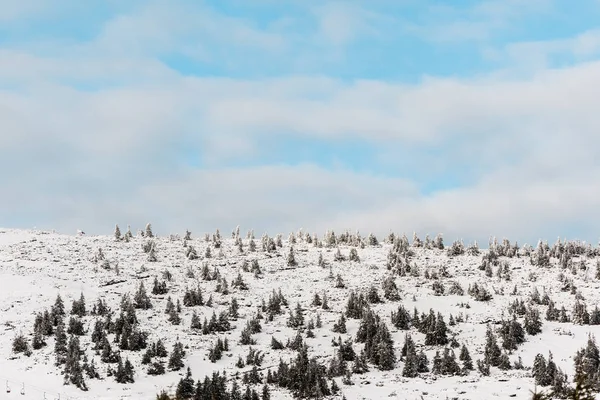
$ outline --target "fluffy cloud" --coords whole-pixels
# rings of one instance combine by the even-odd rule
[[[600,63],[589,59],[596,46],[590,38],[577,40],[588,61],[560,69],[539,68],[525,76],[491,73],[467,79],[426,77],[417,84],[401,84],[378,80],[344,80],[323,76],[283,76],[275,78],[230,78],[187,76],[161,62],[159,55],[195,32],[183,13],[159,15],[160,2],[146,14],[120,17],[107,24],[93,41],[73,45],[71,54],[41,54],[26,45],[0,51],[0,180],[3,194],[0,198],[0,220],[11,226],[37,226],[73,232],[78,228],[94,233],[108,233],[115,222],[140,227],[150,220],[159,233],[229,229],[238,225],[261,232],[284,232],[302,227],[311,231],[354,229],[381,234],[389,232],[445,233],[447,241],[460,238],[486,243],[490,234],[522,242],[570,234],[596,242],[592,221],[599,217],[600,191],[592,184],[597,173],[600,118],[594,108],[599,99]],[[262,161],[271,148],[264,143],[283,142],[290,138],[344,143],[352,139],[376,149],[372,172],[326,167],[313,160],[297,164],[270,164]],[[218,39],[248,49],[240,34],[268,55],[286,50],[286,41],[239,18],[225,18],[221,21],[229,35]],[[459,183],[423,191],[419,176],[458,177]],[[176,23],[182,18],[180,29],[163,36],[161,24]],[[332,30],[330,40],[341,43],[352,37]],[[569,51],[571,42],[561,42],[556,51]],[[206,24],[207,36],[221,23]],[[125,31],[135,26],[133,36]]]

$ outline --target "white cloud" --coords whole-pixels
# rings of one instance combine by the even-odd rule
[[[159,1],[148,4],[140,10],[114,18],[106,23],[103,30],[93,44],[92,50],[99,49],[110,53],[125,54],[162,55],[182,51],[188,56],[202,60],[211,60],[215,47],[225,43],[229,45],[245,49],[259,49],[271,51],[281,50],[285,44],[282,36],[277,33],[271,33],[253,27],[251,21],[226,16],[213,11],[210,7],[203,5],[185,5],[181,3],[174,4],[171,2]]]
[[[553,8],[553,0],[486,0],[469,5],[465,7],[445,5],[433,5],[429,7],[429,12],[425,14],[424,19],[421,23],[407,23],[407,29],[430,41],[447,43],[471,41],[476,42],[485,42],[499,33],[511,30],[515,22],[529,15],[551,12]]]
[[[193,38],[192,18],[177,10],[163,10],[158,2],[147,14],[124,16],[107,25],[98,39],[83,45],[67,47],[59,55],[36,55],[26,49],[0,51],[0,180],[4,196],[0,197],[0,220],[74,231],[77,227],[92,232],[109,232],[115,222],[140,226],[151,220],[159,232],[241,227],[278,232],[303,227],[311,231],[352,228],[384,234],[389,230],[426,233],[446,232],[447,241],[459,237],[484,239],[490,234],[530,241],[577,227],[584,238],[595,239],[589,222],[599,218],[600,193],[593,184],[597,172],[600,119],[594,108],[600,98],[600,62],[589,62],[559,70],[540,69],[521,79],[494,74],[464,80],[427,78],[418,84],[406,85],[370,80],[347,82],[325,77],[296,76],[248,80],[182,76],[156,60],[156,55],[169,50],[176,41]],[[282,140],[290,135],[340,141],[357,138],[382,150],[379,156],[392,166],[405,165],[406,178],[388,178],[337,169],[332,171],[306,164],[224,168],[229,162],[241,158],[258,162],[266,150],[259,143]],[[247,48],[249,39],[259,48],[277,52],[282,44],[273,32],[262,32],[243,20],[215,19],[201,33],[209,36],[223,30],[229,32],[219,40]],[[457,163],[469,168],[471,179],[464,187],[422,195],[410,178],[412,170],[431,170],[430,174],[452,170]],[[587,33],[572,43],[546,44],[552,52],[573,49],[584,58],[596,52],[595,36]],[[200,170],[181,157],[192,152],[212,167]],[[331,39],[340,44],[352,39],[352,33],[333,29]],[[398,149],[411,161],[399,160]]]
[[[379,13],[360,6],[358,3],[333,1],[320,4],[312,9],[317,18],[319,26],[316,41],[324,41],[335,46],[343,46],[360,37],[377,36],[382,33],[384,26],[388,26],[395,20],[387,15],[387,17]]]
[[[592,59],[600,54],[600,29],[592,29],[570,38],[541,41],[520,42],[510,44],[500,51],[493,52],[493,57],[498,60],[507,60],[512,63],[522,66],[526,66],[532,69],[537,68],[544,68],[552,66],[558,58],[559,63],[565,59],[571,62],[579,62]]]
[[[292,78],[258,81],[222,79],[179,78],[163,82],[159,87],[136,86],[88,92],[57,86],[33,86],[24,92],[5,92],[0,98],[4,133],[0,136],[3,191],[11,194],[0,199],[0,208],[14,215],[46,215],[46,226],[71,231],[80,227],[92,231],[108,231],[115,221],[140,225],[151,219],[158,230],[209,229],[219,226],[225,229],[238,225],[279,232],[302,226],[310,230],[355,228],[384,234],[388,229],[448,234],[447,239],[473,236],[481,240],[492,233],[530,241],[540,235],[559,233],[574,221],[585,227],[586,221],[596,218],[600,194],[592,183],[597,171],[600,119],[593,108],[600,98],[595,88],[600,84],[599,64],[591,63],[563,70],[540,72],[534,79],[522,81],[475,80],[469,81],[430,79],[417,86],[400,86],[377,82],[358,82],[349,85],[331,79]],[[417,193],[416,182],[358,174],[341,170],[332,172],[309,165],[197,170],[181,161],[181,145],[217,160],[261,149],[253,145],[259,135],[279,139],[290,132],[317,137],[334,137],[343,142],[351,134],[392,149],[398,145],[427,149],[438,143],[458,143],[436,156],[441,167],[452,168],[453,163],[470,161],[472,169],[482,169],[465,187],[424,196]],[[430,166],[417,163],[411,167],[424,170]],[[242,139],[240,149],[229,147]],[[581,234],[591,236],[593,231],[584,229]]]

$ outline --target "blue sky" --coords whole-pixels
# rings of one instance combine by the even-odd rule
[[[0,200],[0,226],[53,228],[68,233],[80,228],[95,233],[110,233],[115,223],[140,227],[150,220],[159,232],[228,230],[236,226],[274,233],[303,228],[321,233],[326,229],[429,234],[444,233],[449,241],[459,238],[486,242],[491,235],[527,242],[566,236],[596,242],[600,236],[588,220],[599,213],[600,190],[590,183],[598,169],[597,136],[600,120],[593,106],[599,96],[593,85],[600,82],[600,1],[592,0],[570,2],[554,0],[420,1],[415,0],[331,1],[294,0],[158,1],[25,1],[0,3],[0,117],[4,124],[0,138],[0,181],[9,195]]]

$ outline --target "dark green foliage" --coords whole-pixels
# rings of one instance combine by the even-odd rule
[[[140,284],[134,298],[133,304],[136,309],[151,309],[152,305],[150,300],[146,292],[143,282],[140,282]]]
[[[24,353],[28,351],[29,347],[29,345],[27,339],[22,335],[17,335],[13,340],[12,345],[12,349],[13,353]]]
[[[331,391],[327,383],[326,376],[326,368],[317,362],[316,358],[309,359],[307,349],[304,345],[298,352],[296,358],[288,365],[281,360],[277,371],[272,379],[281,387],[290,390],[298,398],[321,398],[331,395]]]
[[[397,312],[392,311],[391,316],[391,320],[393,325],[397,328],[401,330],[410,330],[411,318],[409,312],[405,309],[403,305],[399,305]]]
[[[334,325],[332,329],[333,332],[338,333],[345,333],[347,332],[346,325],[346,320],[343,313],[340,317],[339,319]]]
[[[438,312],[436,317],[433,310],[430,310],[429,318],[427,319],[428,325],[426,332],[425,343],[427,345],[447,345],[449,341],[447,336],[448,330],[442,315]]]
[[[55,301],[54,305],[51,308],[51,316],[53,321],[53,325],[56,326],[61,319],[65,316],[65,309],[63,301],[60,295],[61,294],[58,294]]]
[[[239,316],[239,305],[237,299],[233,297],[230,304],[229,309],[229,318],[235,320],[240,317]]]
[[[202,292],[200,286],[195,289],[186,289],[183,299],[183,305],[187,307],[199,306],[203,306],[204,302]]]
[[[504,352],[500,357],[498,368],[502,370],[510,370],[511,368],[510,360],[509,359],[508,354]]]
[[[161,281],[160,283],[156,277],[155,276],[153,283],[152,294],[155,295],[163,295],[167,293],[168,291],[167,285],[166,281]]]
[[[175,371],[179,370],[184,367],[183,359],[185,356],[185,351],[183,350],[183,346],[180,342],[176,342],[171,353],[168,363],[168,369]]]
[[[87,386],[84,379],[83,373],[84,371],[80,362],[83,353],[81,349],[79,340],[77,336],[71,335],[69,339],[63,373],[65,379],[65,383],[74,385],[82,390],[87,391]]]
[[[368,372],[369,370],[367,362],[367,358],[365,353],[363,349],[359,355],[354,358],[354,363],[352,369],[352,373],[357,374],[362,374]]]
[[[208,357],[211,362],[214,363],[222,358],[222,354],[224,351],[228,351],[228,342],[227,338],[223,339],[219,338],[217,340],[210,349]]]
[[[150,366],[148,369],[148,375],[164,375],[165,371],[165,364],[161,361],[154,361]]]
[[[67,338],[64,325],[61,320],[56,327],[55,336],[55,343],[54,352],[56,356],[56,361],[57,365],[63,364],[65,362],[65,358],[67,353]]]
[[[485,302],[492,300],[492,296],[489,292],[485,287],[481,287],[476,283],[473,284],[473,285],[469,287],[468,292],[476,301],[480,301]]]
[[[186,376],[180,380],[177,386],[176,393],[176,398],[181,400],[188,399],[193,399],[195,392],[195,382],[192,377],[190,368],[188,367],[186,372]]]
[[[336,288],[343,289],[346,287],[343,279],[341,275],[338,273],[336,277],[335,289]],[[331,273],[331,269],[330,267],[330,271]]]
[[[250,347],[248,353],[246,357],[246,365],[261,366],[265,356],[262,352],[256,350],[251,347]]]
[[[87,359],[86,357],[82,367],[83,370],[90,379],[101,379],[98,371],[97,370],[94,359],[93,359],[88,364]]]
[[[274,316],[279,315],[283,313],[282,307],[288,306],[288,302],[282,294],[281,289],[276,292],[274,289],[268,300],[267,304],[263,303],[262,307],[262,311],[267,313],[270,316]]]
[[[200,320],[200,318],[196,312],[194,311],[192,315],[191,321],[190,324],[190,329],[195,330],[201,330],[202,328],[202,324]]]
[[[583,387],[591,386],[596,388],[599,384],[598,380],[599,380],[597,372],[600,367],[600,352],[596,344],[594,336],[589,336],[588,341],[586,346],[577,352],[574,358],[575,369],[576,371],[575,382],[580,381]]]
[[[69,320],[69,322],[67,330],[67,334],[71,334],[79,336],[81,336],[85,335],[84,324],[83,326],[83,321],[77,318],[71,317]]]
[[[36,329],[34,332],[32,342],[32,346],[33,350],[38,350],[47,345],[46,341],[45,343],[44,337],[40,329]]]
[[[234,281],[233,281],[231,286],[239,290],[243,290],[244,291],[249,289],[248,286],[243,279],[241,273],[238,273],[238,275]]]
[[[525,315],[524,326],[526,332],[530,335],[536,335],[542,332],[542,322],[539,311],[536,307],[529,307]]]
[[[297,304],[294,312],[290,311],[289,317],[287,323],[288,327],[296,329],[304,325],[304,317],[303,310],[299,302]]]
[[[477,360],[477,367],[482,376],[489,376],[490,374],[490,364],[487,359],[485,360]]]
[[[365,344],[365,352],[368,359],[382,370],[388,370],[393,369],[396,359],[393,348],[393,341],[386,325],[373,311],[368,310],[362,318],[357,334],[356,340]]]
[[[81,317],[85,316],[86,314],[86,310],[85,299],[83,293],[81,293],[80,296],[79,300],[75,300],[73,301],[71,311],[71,315],[75,315]]]
[[[291,341],[289,338],[286,344],[286,347],[292,350],[299,350],[304,344],[301,333],[300,331],[297,331],[295,337]]]
[[[497,343],[496,337],[490,325],[488,325],[486,333],[486,345],[484,351],[484,356],[487,363],[492,366],[499,366],[500,362],[501,351]]]
[[[462,370],[463,374],[467,374],[474,369],[473,362],[467,347],[463,343],[463,345],[460,352],[459,359],[463,363]]]
[[[500,336],[502,339],[502,347],[509,351],[516,350],[519,345],[525,342],[525,331],[522,326],[517,320],[515,315],[513,315],[513,319],[510,321],[502,321],[502,325],[499,331]]]
[[[315,293],[313,297],[313,300],[311,304],[312,306],[319,307],[322,305],[322,301],[318,293]]]
[[[363,317],[363,315],[368,308],[368,304],[362,293],[358,295],[352,290],[349,295],[348,301],[346,307],[346,317],[348,318],[359,319]]]
[[[107,338],[105,337],[104,337],[101,343],[101,361],[102,361],[106,363],[116,363],[119,361],[120,357],[119,353],[113,351]]]
[[[284,348],[283,344],[274,337],[272,335],[271,344],[271,349],[276,350],[280,350],[284,349]]]
[[[205,319],[202,325],[202,333],[206,335],[218,332],[226,332],[230,330],[231,326],[229,321],[228,314],[226,311],[221,312],[218,317],[214,311],[209,322]]]
[[[371,304],[375,304],[382,303],[382,301],[379,295],[377,290],[374,286],[370,286],[367,293],[366,300]]]
[[[456,356],[453,350],[446,347],[443,354],[440,373],[443,375],[458,375],[462,372],[456,360]]]
[[[133,366],[129,360],[127,358],[124,364],[121,359],[119,360],[116,371],[115,375],[115,379],[117,383],[125,384],[128,383],[134,383],[134,376],[135,372]]]

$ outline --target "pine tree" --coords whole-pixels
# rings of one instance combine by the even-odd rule
[[[176,399],[190,399],[194,397],[195,391],[195,383],[192,377],[191,371],[189,367],[187,369],[186,376],[180,380],[177,386],[176,393]]]
[[[12,345],[12,349],[13,353],[17,354],[18,353],[27,353],[29,350],[29,345],[27,339],[21,334],[17,336],[13,339]]]
[[[507,353],[505,351],[500,357],[500,362],[499,360],[498,368],[502,370],[507,370],[511,369],[510,359],[509,358]]]
[[[147,260],[149,262],[157,262],[158,260],[157,256],[156,255],[156,251],[155,246],[153,241],[152,243],[148,253]]]
[[[441,372],[445,375],[456,375],[460,374],[461,370],[456,360],[454,351],[448,348],[445,348],[442,358]]]
[[[124,364],[124,375],[127,383],[134,383],[134,377],[135,371],[133,365],[127,358]]]
[[[154,237],[152,230],[151,224],[149,223],[148,223],[145,228],[145,237],[151,238]]]
[[[409,312],[405,309],[403,305],[399,305],[397,312],[392,311],[391,316],[391,320],[393,325],[397,328],[402,330],[406,330],[410,329],[410,325],[411,319]]]
[[[433,361],[432,373],[435,375],[438,375],[442,373],[442,358],[439,352],[440,351],[436,351]]]
[[[421,350],[417,356],[417,372],[421,373],[425,373],[429,372],[429,368],[428,367],[429,361],[424,351],[421,348]]]
[[[415,348],[414,343],[410,335],[405,335],[405,343],[402,352],[404,356],[404,367],[402,372],[402,376],[411,378],[418,376],[418,359]]]
[[[358,262],[360,262],[360,258],[356,249],[354,247],[350,249],[349,257],[349,261]]]
[[[67,348],[64,369],[63,373],[65,377],[65,383],[73,384],[82,390],[86,391],[87,387],[83,375],[83,369],[80,363],[80,360],[82,352],[80,346],[79,340],[77,336],[71,335]]]
[[[137,291],[135,296],[134,297],[134,304],[135,308],[140,309],[151,309],[152,305],[150,300],[146,292],[143,282],[140,282],[140,284]]]
[[[54,353],[55,351],[57,365],[63,364],[65,362],[67,351],[67,336],[66,336],[64,324],[60,321],[56,328],[55,337],[55,342]]]
[[[535,380],[536,384],[543,386],[545,386],[541,384],[544,383],[544,379],[546,375],[546,360],[542,354],[537,354],[534,360],[532,371],[532,374]]]
[[[184,367],[183,359],[184,357],[183,346],[178,341],[174,346],[169,359],[168,364],[168,369],[175,371],[179,370]]]
[[[266,384],[264,384],[262,388],[262,400],[270,400],[271,398],[271,396],[268,385]]]
[[[345,333],[347,332],[346,325],[346,320],[343,313],[342,313],[339,319],[334,325],[332,329],[333,332],[338,333]]]
[[[127,231],[124,236],[126,241],[129,241],[132,237],[133,239],[133,234],[132,234],[130,225],[127,226]]]
[[[80,317],[84,317],[86,314],[86,310],[85,299],[83,293],[81,293],[80,296],[79,300],[74,300],[72,304],[71,313],[71,315],[75,315]]]
[[[526,332],[530,335],[536,335],[542,332],[542,322],[539,311],[536,307],[529,307],[525,316],[524,323],[524,327]]]
[[[472,359],[470,355],[467,347],[463,343],[459,357],[463,364],[462,370],[465,375],[467,374],[474,369]]]
[[[198,330],[202,329],[202,325],[199,317],[197,313],[194,311],[192,315],[190,326],[190,329],[194,330]]]
[[[291,246],[288,253],[287,262],[288,267],[293,267],[297,266],[297,262],[295,258],[293,246]]]
[[[114,236],[117,241],[121,240],[122,239],[121,232],[119,228],[118,223],[115,227]]]
[[[486,344],[484,352],[485,359],[488,361],[491,366],[498,366],[500,362],[501,351],[497,343],[496,338],[494,334],[490,325],[488,324],[486,334]]]
[[[580,367],[576,367],[574,381],[576,385],[571,394],[571,398],[577,400],[595,400],[596,397],[594,392],[595,392],[593,384],[591,381],[591,377],[586,375],[585,374]]]
[[[32,348],[35,350],[41,349],[43,347],[47,344],[44,339],[44,335],[43,334],[41,325],[34,329],[34,333],[32,343]]]

